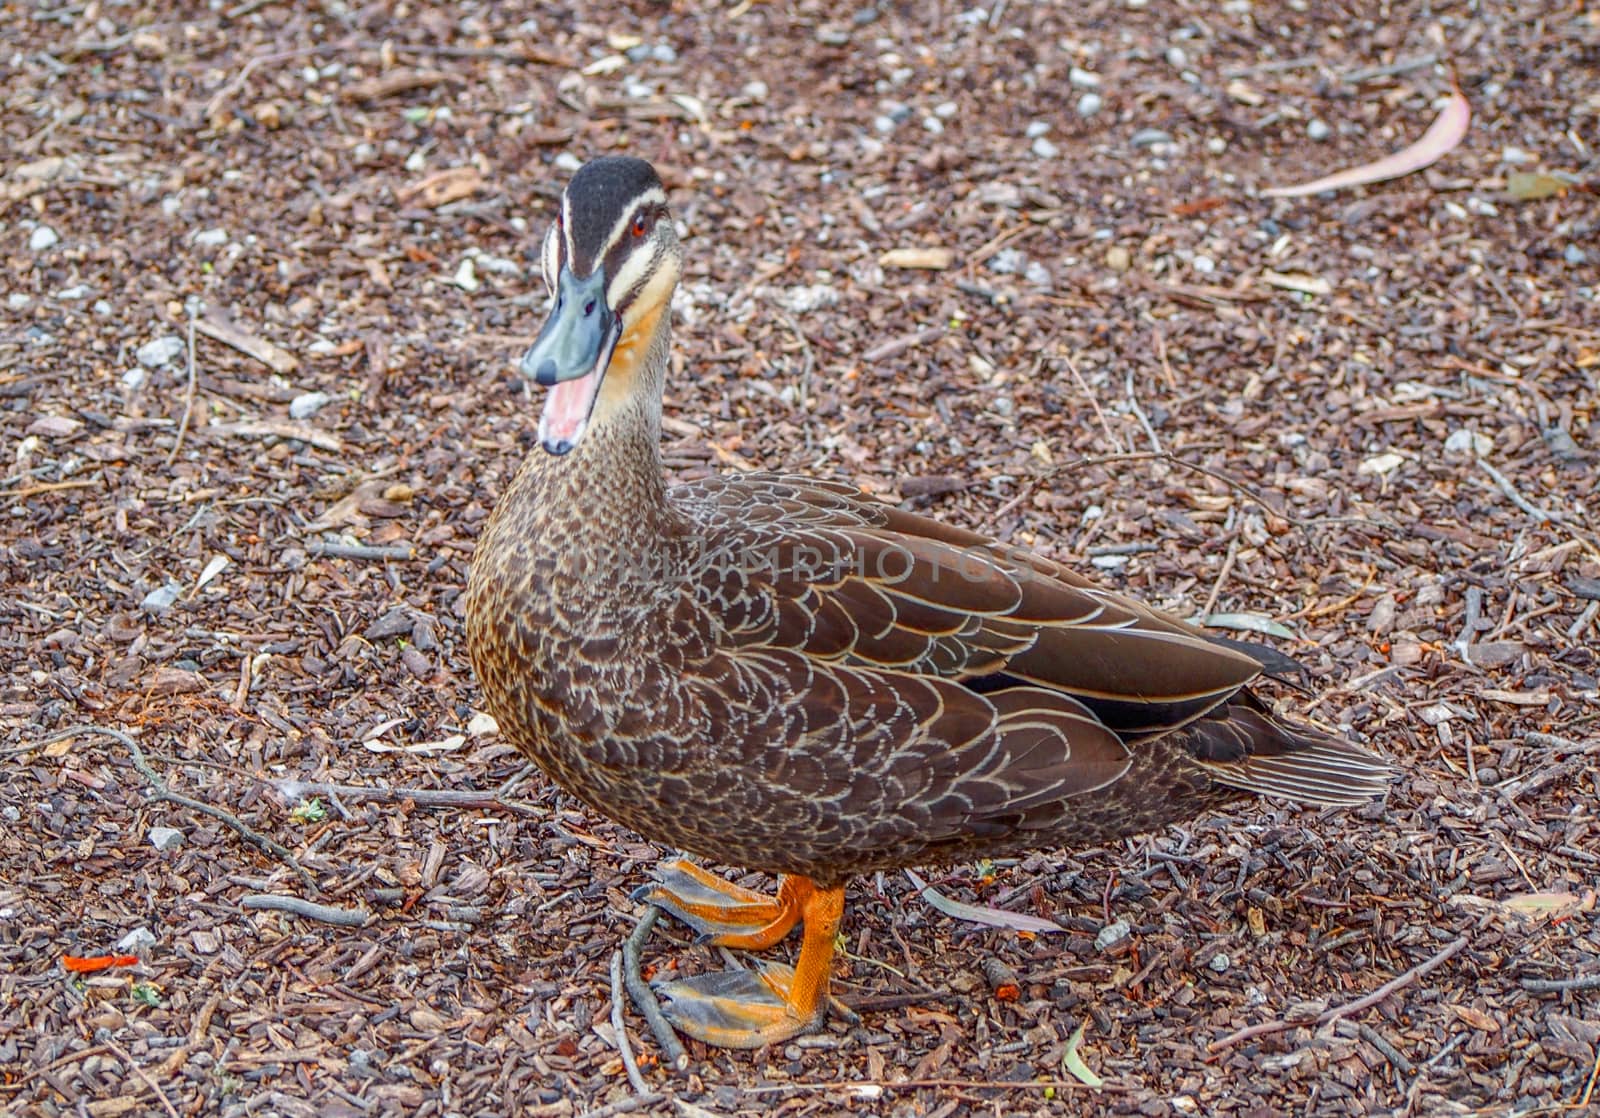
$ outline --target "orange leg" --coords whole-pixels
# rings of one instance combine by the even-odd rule
[[[843,886],[823,889],[801,876],[782,877],[777,900],[754,901],[749,891],[730,886],[682,862],[665,864],[657,874],[663,883],[651,888],[649,899],[680,916],[713,944],[757,950],[775,945],[798,922],[804,926],[801,950],[796,966],[760,962],[755,970],[718,972],[667,984],[661,989],[666,1017],[680,1030],[707,1043],[725,1047],[756,1048],[785,1040],[820,1026],[826,1011],[831,960],[843,913]],[[701,888],[719,891],[728,901],[720,908],[698,893]],[[678,890],[693,881],[692,897],[684,897]]]

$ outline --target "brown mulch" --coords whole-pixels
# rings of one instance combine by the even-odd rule
[[[1536,1113],[1594,1099],[1600,1016],[1594,884],[1600,876],[1600,529],[1595,409],[1600,379],[1599,18],[1591,5],[1142,4],[647,2],[566,10],[517,4],[38,3],[3,6],[0,136],[0,1113],[52,1115],[829,1114]],[[688,1075],[672,1074],[631,1006],[624,1018],[651,1095],[631,1091],[612,1031],[611,958],[638,915],[629,895],[660,851],[557,792],[476,721],[458,611],[476,532],[530,441],[535,411],[510,369],[540,320],[536,245],[573,161],[610,150],[653,158],[671,183],[688,254],[665,451],[676,476],[768,465],[830,475],[1070,561],[1166,609],[1285,624],[1312,677],[1281,700],[1392,755],[1405,771],[1385,805],[1323,813],[1270,804],[1101,849],[965,867],[931,878],[951,896],[1057,918],[1065,934],[1026,938],[941,917],[899,876],[853,888],[836,985],[863,1020],[758,1055],[691,1048]],[[1476,112],[1466,144],[1424,173],[1330,197],[1264,202],[1256,193],[1398,150],[1426,128],[1454,73]],[[664,922],[645,958],[651,969],[721,965]],[[264,894],[355,911],[356,927],[257,905]],[[1075,1083],[1061,1060],[1077,1026],[1101,1093]],[[1570,173],[1551,197],[1517,200],[1510,174]],[[943,270],[883,266],[891,249],[949,249]],[[1449,950],[1437,967],[1370,1005],[1334,1013]],[[64,956],[136,955],[134,965],[72,973]]]

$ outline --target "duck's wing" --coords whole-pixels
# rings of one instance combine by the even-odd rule
[[[731,646],[791,649],[819,661],[953,680],[980,694],[1026,685],[1073,696],[1124,738],[1158,734],[1182,726],[1217,706],[1262,672],[1261,662],[1244,652],[1217,644],[1190,626],[1096,585],[1055,563],[967,531],[872,500],[849,487],[778,475],[760,474],[711,479],[678,491],[706,533],[697,593],[724,625]]]

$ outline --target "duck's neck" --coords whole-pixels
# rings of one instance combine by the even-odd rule
[[[630,572],[644,576],[668,537],[675,535],[677,520],[668,505],[660,446],[662,385],[670,346],[667,326],[663,323],[645,356],[628,377],[603,385],[589,429],[572,452],[559,457],[535,447],[503,504],[520,507],[532,516],[537,545],[556,561],[556,573],[567,572],[587,578],[602,576],[616,585],[629,581]]]

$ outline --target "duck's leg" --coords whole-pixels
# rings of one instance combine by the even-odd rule
[[[753,1048],[779,1042],[818,1027],[823,1019],[834,944],[842,919],[843,887],[821,888],[805,877],[783,876],[776,901],[722,882],[687,862],[666,863],[658,873],[662,883],[652,888],[648,899],[682,918],[712,944],[758,950],[775,944],[798,922],[803,924],[802,948],[796,966],[761,962],[755,970],[719,972],[669,983],[659,988],[665,1015],[676,1028],[707,1043],[724,1047]],[[700,890],[723,897],[720,903]]]

